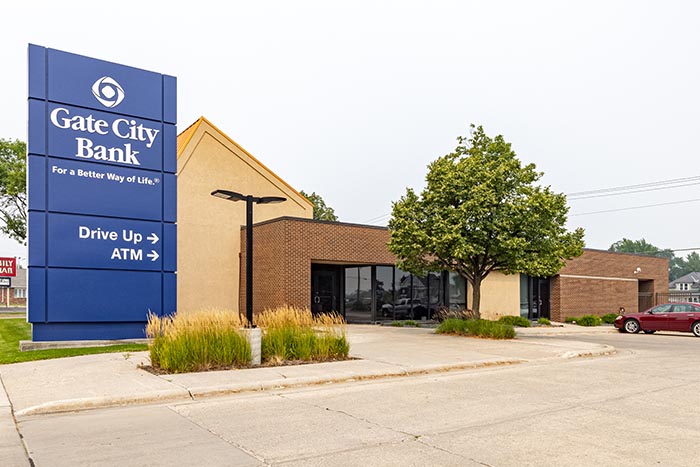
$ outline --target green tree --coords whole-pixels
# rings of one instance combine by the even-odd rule
[[[684,259],[676,257],[672,249],[662,249],[648,242],[643,237],[639,240],[633,240],[625,238],[614,243],[609,247],[608,251],[616,252],[637,254],[661,257],[669,259],[669,281],[672,281],[679,277],[693,271],[687,271],[687,265]]]
[[[542,277],[553,275],[564,265],[564,261],[582,254],[584,232],[581,228],[569,233],[565,228],[568,209],[565,195],[553,193],[550,188],[535,185],[543,174],[536,171],[534,164],[522,165],[508,143],[499,135],[492,139],[486,135],[482,127],[472,125],[471,137],[458,137],[458,145],[453,152],[434,161],[428,166],[427,185],[419,197],[410,187],[401,199],[394,203],[389,227],[391,235],[389,249],[397,256],[399,268],[422,275],[425,271],[446,269],[458,273],[472,285],[472,309],[480,317],[480,289],[482,281],[495,269],[505,273],[522,273]]]
[[[681,275],[687,274],[691,272],[700,272],[700,256],[697,252],[693,252],[688,254],[684,262],[685,269]]]
[[[0,139],[0,220],[4,224],[0,227],[0,231],[21,243],[26,244],[27,207],[26,184],[26,146],[23,141]]]
[[[299,193],[307,198],[314,206],[313,213],[313,219],[318,220],[331,221],[335,222],[339,220],[338,219],[334,212],[334,209],[326,205],[322,197],[314,192],[310,194],[305,193],[303,190]]]

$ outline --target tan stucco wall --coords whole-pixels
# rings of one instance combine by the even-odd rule
[[[480,311],[482,319],[489,319],[494,320],[507,315],[519,316],[520,302],[520,281],[519,274],[506,275],[495,271],[490,273],[481,285],[481,298]],[[468,307],[472,308],[472,289],[470,285],[467,292],[468,300]]]
[[[224,189],[257,196],[283,196],[288,199],[285,203],[266,205],[256,205],[254,211],[254,222],[259,222],[282,216],[312,218],[313,207],[295,191],[207,121],[197,122],[198,128],[186,130],[188,139],[183,143],[178,155],[178,291],[177,296],[179,313],[202,308],[223,308],[239,311],[240,227],[245,224],[245,203],[229,201],[213,197],[209,194],[216,189]]]

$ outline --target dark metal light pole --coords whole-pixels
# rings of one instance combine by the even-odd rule
[[[274,196],[259,197],[255,197],[251,195],[243,195],[239,193],[225,190],[215,190],[210,195],[232,201],[246,201],[246,317],[249,327],[256,327],[253,323],[253,228],[253,204],[270,204],[284,202],[287,198]]]

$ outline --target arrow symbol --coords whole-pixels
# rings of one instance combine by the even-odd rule
[[[154,250],[150,250],[152,251],[146,255],[147,257],[151,258],[151,261],[155,261],[159,258],[159,254]]]
[[[151,241],[152,244],[154,244],[158,242],[159,241],[159,237],[154,233],[152,233],[146,238]]]

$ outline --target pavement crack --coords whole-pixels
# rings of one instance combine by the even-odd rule
[[[331,412],[348,417],[354,420],[358,421],[405,436],[406,436],[418,439],[421,435],[404,431],[388,426],[376,422],[363,417],[357,416],[343,410],[330,408],[330,407],[290,398],[283,394],[278,393],[276,396],[291,402],[293,402],[322,410]]]
[[[241,445],[227,438],[221,434],[194,420],[180,412],[171,406],[167,406],[168,409],[180,417],[197,427],[204,430],[219,439],[231,446],[258,460],[266,466],[271,466],[272,464],[261,455],[252,450]]]
[[[428,447],[445,453],[454,456],[464,459],[467,459],[478,464],[490,467],[494,467],[489,464],[483,463],[472,458],[467,457],[458,453],[453,452],[449,450],[433,444],[429,443],[421,436],[418,436],[415,441]]]

